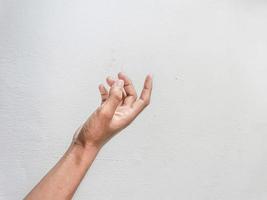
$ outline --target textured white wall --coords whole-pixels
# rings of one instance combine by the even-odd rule
[[[123,0],[105,1],[80,0],[72,1],[47,0],[43,1],[29,0],[0,0],[0,142],[0,199],[21,199],[57,161],[67,148],[75,130],[99,104],[97,85],[109,74],[113,75],[122,70],[131,76],[140,91],[145,73],[151,72],[154,76],[154,91],[151,106],[126,130],[107,144],[100,154],[78,190],[74,199],[115,200],[179,199],[192,200],[267,200],[267,73],[267,3],[263,0],[143,0],[127,1]]]

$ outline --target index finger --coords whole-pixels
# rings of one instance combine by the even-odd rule
[[[144,108],[150,104],[151,95],[152,91],[152,86],[153,84],[152,77],[151,75],[147,75],[145,80],[143,88],[139,99],[135,101],[134,105],[133,103],[133,108],[135,109],[137,113],[140,113]]]

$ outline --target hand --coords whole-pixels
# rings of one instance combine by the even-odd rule
[[[86,147],[88,145],[90,146],[101,147],[110,139],[117,133],[129,125],[150,102],[150,100],[152,89],[152,78],[149,74],[145,80],[143,89],[139,98],[137,98],[137,94],[131,81],[124,73],[118,73],[118,79],[116,80],[109,77],[106,80],[110,87],[109,92],[103,84],[99,85],[99,89],[101,96],[101,106],[94,112],[77,132],[74,137],[74,142],[82,145]]]

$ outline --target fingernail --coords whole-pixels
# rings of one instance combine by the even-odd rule
[[[124,81],[122,80],[117,80],[115,83],[115,85],[119,87],[123,87],[124,85]]]
[[[152,79],[153,79],[153,75],[152,74],[148,74],[148,76]]]
[[[120,76],[124,76],[124,73],[123,72],[119,72],[118,75]]]
[[[113,80],[114,79],[110,76],[109,76],[105,79],[109,80]]]

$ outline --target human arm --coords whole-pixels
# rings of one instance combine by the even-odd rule
[[[107,82],[110,87],[109,92],[102,84],[98,87],[101,95],[101,105],[96,110],[76,132],[73,138],[71,145],[63,156],[53,168],[48,173],[32,190],[25,198],[27,200],[39,199],[41,200],[56,199],[60,200],[71,199],[80,183],[93,162],[98,153],[105,143],[111,139],[115,135],[130,124],[147,105],[149,104],[152,90],[152,77],[148,76],[146,77],[143,89],[139,98],[138,97],[131,81],[125,74],[119,73],[118,75],[118,79],[107,78]]]

